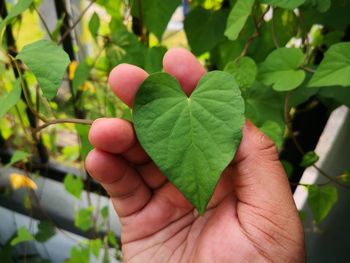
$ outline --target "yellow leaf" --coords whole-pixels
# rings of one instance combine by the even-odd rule
[[[13,189],[16,190],[22,188],[28,188],[34,190],[38,189],[37,188],[37,186],[35,182],[28,177],[27,176],[16,173],[12,173],[10,176],[10,182]]]
[[[72,61],[71,62],[68,67],[68,69],[69,75],[68,73],[69,80],[73,80],[74,78],[76,69],[78,65],[78,62],[74,60]]]
[[[91,82],[86,81],[80,88],[81,91],[87,91],[87,90],[91,92],[91,93],[95,93],[96,92],[95,88],[91,83]]]

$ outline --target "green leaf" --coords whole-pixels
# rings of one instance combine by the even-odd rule
[[[341,105],[343,104],[350,108],[350,96],[349,87],[344,87],[334,86],[332,87],[324,87],[320,88],[318,92],[317,97],[321,99],[324,98],[328,99],[332,99]],[[307,89],[309,90],[313,90],[315,89],[317,92],[317,89],[314,88],[312,89]]]
[[[246,108],[246,117],[259,127],[262,126],[264,122],[268,121],[272,121],[278,123],[283,131],[285,126],[284,119],[284,110],[285,94],[283,93],[276,92],[269,87],[264,86],[257,81],[252,87],[245,92],[243,94],[245,100]]]
[[[95,240],[90,240],[89,242],[89,246],[90,250],[96,258],[98,258],[100,253],[100,251],[102,244],[101,239],[93,239]]]
[[[296,48],[280,48],[275,50],[268,55],[266,59],[261,65],[259,69],[258,78],[259,81],[266,85],[273,85],[273,89],[277,91],[288,91],[297,88],[303,81],[305,77],[305,74],[303,70],[297,69],[303,64],[304,56],[301,50]]]
[[[225,31],[227,13],[226,10],[211,11],[199,7],[192,10],[186,17],[184,23],[184,27],[187,38],[192,51],[196,55],[200,55],[205,52],[210,50],[218,43],[224,38],[224,29]]]
[[[82,60],[78,65],[75,72],[74,77],[72,81],[72,85],[74,94],[78,94],[77,93],[79,89],[88,79],[90,75],[90,72],[92,68],[85,60]]]
[[[275,144],[278,149],[279,149],[282,147],[283,143],[283,131],[278,123],[271,121],[268,120],[267,122],[266,120],[260,128],[260,130],[266,134]]]
[[[294,9],[301,5],[306,1],[304,0],[260,0],[261,3],[272,5],[274,6],[283,8],[288,9]]]
[[[90,253],[89,248],[83,247],[80,248],[75,246],[73,247],[72,248],[70,254],[71,257],[70,260],[71,263],[89,263],[90,257]]]
[[[75,215],[75,218],[74,222],[75,226],[79,228],[84,231],[86,231],[90,229],[93,226],[92,221],[92,217],[93,207],[89,207],[87,208],[83,208],[78,211]]]
[[[6,18],[0,22],[0,36],[2,35],[1,33],[3,29],[11,20],[12,19],[16,17],[22,13],[32,5],[33,0],[19,0],[16,5],[12,7]],[[0,38],[1,40],[1,36]]]
[[[206,207],[218,181],[221,173],[232,159],[240,142],[242,134],[241,130],[244,123],[244,103],[237,84],[233,76],[227,72],[213,71],[202,77],[193,93],[188,98],[183,92],[178,81],[167,73],[156,73],[148,77],[141,85],[135,97],[133,112],[134,126],[139,140],[143,147],[164,174],[182,193],[190,203],[196,207],[202,215],[205,211]]]
[[[336,202],[338,197],[337,188],[334,186],[330,185],[322,186],[322,187],[315,185],[310,185],[308,188],[308,204],[314,216],[316,223],[320,223],[328,214],[333,206]]]
[[[52,99],[56,95],[57,91],[61,84],[64,74],[69,63],[69,58],[67,54],[58,46],[53,42],[46,40],[40,40],[33,43],[27,45],[23,47],[22,51],[16,56],[16,59],[20,59],[23,63],[25,63],[34,74],[37,79],[40,86],[44,94],[48,99]]]
[[[144,69],[149,73],[154,73],[162,70],[163,66],[163,65],[162,61],[165,53],[166,53],[167,49],[165,47],[159,46],[161,47],[153,47],[148,49],[145,58],[145,62]]]
[[[327,51],[324,58],[311,79],[308,86],[310,87],[333,86],[337,85],[342,86],[350,86],[350,42],[345,42],[332,45]]]
[[[100,19],[97,13],[95,12],[94,12],[90,19],[88,26],[90,32],[93,38],[96,40],[97,35],[100,27]]]
[[[40,221],[40,222],[38,225],[38,231],[35,235],[36,242],[37,241],[43,243],[45,242],[55,235],[56,231],[55,227],[49,222],[47,221]]]
[[[252,7],[255,1],[256,0],[237,0],[228,17],[227,22],[226,29],[224,33],[230,40],[236,40],[238,36],[245,24],[247,19],[250,14],[252,10]]]
[[[323,13],[327,11],[331,6],[331,0],[306,0],[305,3],[305,5],[314,9],[316,8],[319,12]]]
[[[310,152],[305,153],[300,164],[300,166],[304,167],[308,167],[311,166],[319,160],[319,156],[313,151],[308,151]]]
[[[34,240],[34,238],[31,233],[30,233],[26,227],[22,226],[23,227],[18,228],[16,237],[11,241],[11,245],[14,246],[15,246],[20,243],[28,241]]]
[[[64,179],[64,186],[67,192],[68,192],[78,199],[80,199],[81,195],[84,185],[82,180],[81,177],[77,176],[73,176],[72,174],[67,174]]]
[[[21,90],[20,81],[21,80],[17,79],[14,84],[13,88],[9,93],[5,94],[3,94],[0,98],[0,118],[1,118],[14,106],[15,106],[20,99],[21,95]]]
[[[9,164],[8,162],[7,166],[10,166],[20,161],[26,160],[27,158],[31,156],[31,154],[30,153],[19,150],[16,150],[13,154],[11,158]]]
[[[101,210],[101,215],[103,219],[106,219],[107,218],[109,213],[108,206],[104,206]]]
[[[256,76],[257,72],[257,67],[254,60],[248,57],[243,57],[237,61],[232,61],[228,63],[225,67],[224,71],[228,72],[234,76],[238,84],[241,89],[245,89],[251,86],[255,81]]]
[[[111,231],[109,231],[107,235],[108,239],[108,242],[114,246],[114,247],[118,246],[118,243],[114,233]]]
[[[133,8],[132,12],[134,16],[140,18],[140,14],[142,17],[142,21],[147,28],[160,40],[162,39],[162,36],[169,22],[171,17],[178,6],[180,6],[181,2],[180,0],[144,0],[140,1],[133,1]],[[141,12],[140,8],[139,3],[141,6]]]
[[[281,160],[281,163],[286,173],[288,178],[290,178],[292,176],[293,172],[294,169],[292,164],[289,161],[285,160]]]
[[[88,138],[88,134],[90,129],[90,126],[89,125],[77,124],[76,123],[75,128],[79,136],[80,140],[81,147],[80,152],[81,155],[83,160],[85,160],[85,159],[88,154],[93,148],[93,147],[90,143]]]

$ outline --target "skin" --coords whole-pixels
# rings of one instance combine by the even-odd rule
[[[278,159],[278,155],[273,143],[248,120],[243,129],[243,138],[235,157],[223,173],[205,214],[201,217],[176,189],[162,174],[138,143],[132,124],[124,120],[115,118],[102,118],[94,121],[89,134],[89,139],[95,149],[91,151],[86,160],[86,169],[93,178],[101,183],[110,196],[122,226],[122,247],[124,262],[258,262],[305,262],[305,254],[303,229],[292,196],[287,177]],[[166,54],[163,61],[164,71],[177,78],[186,94],[191,94],[201,76],[205,74],[205,70],[192,54],[183,49],[171,49]],[[133,98],[139,86],[148,74],[140,68],[126,64],[122,64],[113,69],[109,78],[109,84],[116,95],[132,108]]]

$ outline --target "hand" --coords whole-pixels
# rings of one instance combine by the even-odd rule
[[[86,168],[92,177],[101,183],[110,196],[122,226],[122,249],[125,262],[281,262],[305,262],[303,229],[292,196],[288,181],[272,142],[248,120],[243,129],[243,138],[234,160],[224,171],[206,212],[203,217],[199,216],[193,208],[181,194],[162,174],[138,143],[132,124],[124,120],[115,118],[104,118],[94,121],[89,134],[90,141],[95,148],[86,158]],[[205,71],[193,55],[184,49],[172,49],[166,53],[163,62],[165,71],[177,78],[186,94],[190,94]],[[123,64],[114,68],[109,77],[109,82],[115,94],[131,108],[134,95],[139,86],[148,74],[140,68],[131,65]]]

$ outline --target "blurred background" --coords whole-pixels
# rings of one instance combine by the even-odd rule
[[[350,120],[348,108],[350,104],[350,23],[349,15],[350,2],[345,0],[115,0],[0,0],[0,255],[0,262],[121,262],[119,221],[105,192],[84,170],[84,159],[92,148],[87,139],[90,124],[98,117],[118,117],[132,121],[132,113],[128,107],[116,98],[108,87],[107,78],[111,69],[121,63],[129,63],[141,67],[150,73],[161,71],[163,54],[171,47],[181,47],[191,50],[208,70],[224,70],[235,76],[246,105],[246,116],[275,142],[291,185],[296,203],[305,227],[308,257],[308,262],[349,262],[350,206]]]

